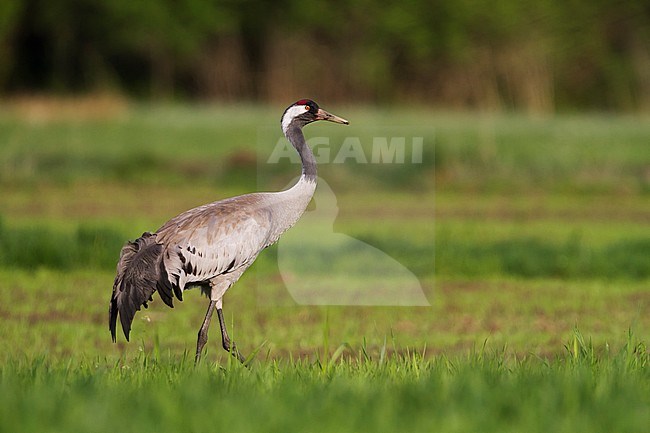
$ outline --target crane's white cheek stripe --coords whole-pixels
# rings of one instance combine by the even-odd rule
[[[296,117],[306,112],[307,111],[304,105],[299,105],[288,108],[282,118],[282,129],[286,136],[287,129],[292,120]]]

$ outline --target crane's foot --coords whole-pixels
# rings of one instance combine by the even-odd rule
[[[230,353],[236,358],[243,364],[245,365],[246,358],[238,351],[234,342],[231,342],[227,332],[222,310],[221,308],[217,308],[217,313],[220,324],[221,331],[222,337],[222,344],[224,349]]]
[[[241,363],[245,365],[246,359],[238,350],[236,347],[235,343],[230,340],[226,334],[223,340],[223,348],[228,352],[234,357],[238,359]]]

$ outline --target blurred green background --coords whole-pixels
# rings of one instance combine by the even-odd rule
[[[650,8],[648,0],[427,1],[199,0],[0,0],[0,431],[127,431],[415,431],[582,432],[643,431],[650,413],[647,344],[650,338]],[[284,107],[301,98],[312,98],[326,109],[351,121],[349,127],[319,122],[304,128],[307,139],[327,139],[332,159],[350,138],[370,160],[374,139],[404,138],[407,144],[405,161],[321,163],[317,170],[335,193],[338,210],[332,236],[348,236],[380,249],[416,276],[431,307],[300,305],[293,301],[283,282],[277,245],[266,250],[224,298],[224,313],[231,335],[244,355],[256,354],[250,369],[240,368],[221,347],[218,325],[213,322],[202,365],[191,368],[197,333],[208,303],[195,289],[171,310],[157,298],[134,318],[130,344],[120,335],[114,345],[108,329],[108,305],[121,245],[190,208],[238,194],[282,189],[301,172],[297,163],[268,163],[268,154],[282,138],[279,122]],[[343,270],[322,280],[344,291],[352,282]],[[409,146],[416,138],[423,143],[421,162],[412,163]],[[346,270],[345,255],[327,257],[329,269]]]
[[[546,113],[558,110],[597,109],[633,111],[650,109],[650,5],[647,1],[583,0],[560,2],[552,0],[483,2],[474,0],[388,1],[222,0],[10,0],[0,7],[0,94],[107,92],[142,97],[231,101],[268,101],[286,103],[303,94],[327,102],[424,104],[437,107],[507,109]]]
[[[365,155],[371,155],[374,137],[423,137],[423,156],[418,163],[375,163],[320,164],[319,173],[335,191],[339,211],[334,230],[373,245],[398,260],[419,278],[432,308],[300,307],[291,302],[279,276],[275,248],[268,249],[225,299],[225,313],[233,322],[240,349],[249,353],[266,339],[271,356],[311,356],[319,349],[327,316],[332,348],[343,342],[378,350],[387,336],[395,336],[395,351],[427,347],[430,353],[461,352],[486,341],[517,353],[556,354],[577,326],[597,344],[624,345],[629,328],[643,339],[648,337],[650,296],[650,6],[648,2],[622,1],[372,1],[16,0],[0,4],[0,289],[4,304],[0,306],[1,343],[11,349],[0,356],[129,356],[152,348],[178,353],[192,349],[206,302],[194,292],[172,312],[157,302],[133,324],[137,343],[112,345],[106,324],[106,312],[120,246],[184,210],[219,199],[256,190],[279,190],[300,172],[296,163],[268,164],[263,156],[280,140],[279,118],[286,105],[305,96],[351,121],[349,126],[316,123],[305,128],[306,137],[328,137],[333,156],[347,137],[357,138]]]

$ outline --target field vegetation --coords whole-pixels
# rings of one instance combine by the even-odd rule
[[[318,173],[334,190],[339,211],[333,230],[361,240],[392,256],[418,277],[431,307],[298,306],[280,279],[276,247],[267,250],[225,298],[224,310],[237,346],[252,357],[246,369],[221,350],[218,332],[213,327],[207,355],[199,366],[193,367],[193,348],[207,302],[197,291],[188,292],[172,311],[157,300],[136,316],[130,342],[111,343],[106,312],[121,244],[190,207],[244,192],[284,188],[300,171],[295,163],[266,164],[270,149],[280,138],[277,106],[111,106],[106,112],[33,110],[6,105],[0,115],[0,431],[260,431],[504,431],[643,432],[650,417],[649,334],[650,326],[650,122],[644,117],[601,114],[534,117],[327,106],[352,122],[348,129],[316,124],[305,129],[307,137],[328,137],[333,150],[348,137],[355,137],[370,156],[373,136],[424,137],[422,164],[361,164],[351,159],[342,164],[322,163]]]

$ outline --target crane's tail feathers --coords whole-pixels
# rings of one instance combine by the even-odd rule
[[[116,331],[118,312],[124,334],[128,342],[132,322],[136,312],[143,306],[147,308],[147,302],[151,300],[154,292],[158,289],[160,296],[166,304],[173,308],[171,296],[174,288],[169,283],[162,259],[163,245],[156,242],[156,235],[145,231],[142,236],[133,242],[129,242],[122,248],[117,268],[109,310],[109,327],[114,343],[116,339]]]

